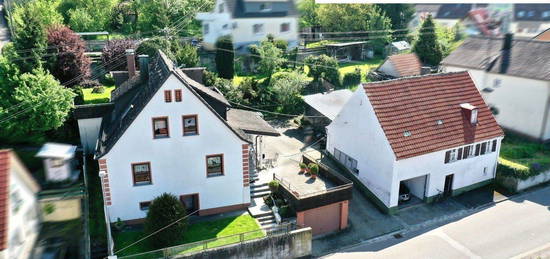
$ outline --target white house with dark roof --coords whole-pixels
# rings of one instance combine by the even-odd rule
[[[499,124],[506,129],[537,140],[550,141],[550,42],[528,39],[515,39],[509,34],[504,38],[470,37],[460,46],[441,62],[442,70],[449,72],[467,70],[481,92],[486,102],[492,109]]]
[[[426,201],[432,201],[438,196],[456,195],[489,183],[494,179],[501,140],[504,135],[467,72],[460,72],[409,77],[364,84],[356,91],[341,111],[327,128],[327,151],[351,172],[368,190],[378,206],[392,214],[400,203],[400,191],[408,187],[412,196]]]
[[[0,258],[18,258],[22,259],[31,258],[31,253],[36,241],[40,228],[39,206],[37,201],[36,194],[40,188],[31,175],[13,151],[9,150],[0,150]]]
[[[165,192],[177,195],[190,213],[197,211],[197,215],[208,215],[247,208],[250,203],[250,175],[255,169],[257,136],[266,135],[275,136],[280,135],[256,113],[231,108],[230,104],[217,89],[202,85],[199,78],[192,79],[189,75],[198,74],[175,68],[161,51],[151,62],[146,71],[141,71],[140,75],[145,77],[128,86],[115,89],[112,94],[113,107],[101,117],[101,124],[95,149],[95,157],[98,161],[105,204],[110,221],[114,222],[118,219],[129,222],[138,222],[144,218],[151,200]],[[76,116],[82,115],[86,120],[91,116],[90,107],[84,106],[84,113],[77,108]],[[103,105],[97,108],[103,110]]]
[[[295,4],[293,0],[217,0],[214,8],[210,13],[197,13],[197,19],[202,22],[202,33],[204,46],[207,48],[213,48],[219,37],[228,35],[232,36],[234,48],[241,51],[246,51],[245,47],[252,44],[256,44],[265,39],[268,34],[272,35],[277,39],[287,40],[289,48],[298,46],[298,14]]]

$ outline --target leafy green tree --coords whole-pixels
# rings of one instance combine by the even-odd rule
[[[195,47],[187,43],[182,43],[176,36],[172,39],[165,37],[161,37],[157,36],[140,43],[136,51],[150,56],[155,56],[158,50],[162,50],[170,59],[175,60],[179,67],[181,65],[185,67],[196,67],[199,63],[199,58],[197,50]]]
[[[262,74],[270,76],[286,62],[283,56],[283,51],[276,46],[273,42],[267,40],[261,42],[259,47],[257,49],[258,54],[260,57],[259,64],[259,69]]]
[[[308,56],[304,61],[309,68],[309,73],[307,74],[315,79],[313,80],[318,82],[321,78],[326,80],[332,84],[338,86],[340,77],[338,68],[340,68],[336,59],[323,54],[318,56]]]
[[[227,79],[233,79],[234,75],[234,51],[233,44],[232,40],[230,36],[225,36],[219,38],[216,43],[216,53],[215,57],[216,69],[218,73],[219,77]]]
[[[389,18],[391,19],[392,30],[401,30],[394,33],[394,40],[404,40],[408,38],[407,33],[408,35],[408,30],[406,30],[410,21],[412,20],[415,13],[415,9],[413,4],[376,4],[385,14]]]
[[[27,23],[27,18],[29,14],[33,16],[44,28],[48,28],[52,25],[63,24],[63,16],[59,13],[57,9],[59,5],[59,1],[45,0],[37,0],[33,1],[29,1],[20,6],[16,7],[13,13],[14,25],[16,34],[21,31],[25,29],[25,23]]]
[[[199,62],[199,58],[198,53],[196,47],[192,46],[191,44],[185,43],[181,44],[178,42],[174,44],[176,44],[177,48],[174,52],[175,59],[178,65],[186,67],[194,67],[198,66]]]
[[[63,0],[59,8],[68,14],[68,23],[72,30],[79,32],[101,31],[108,30],[112,17],[114,8],[115,8],[119,0]]]
[[[300,18],[299,22],[300,28],[305,28],[309,27],[318,26],[319,25],[319,21],[316,10],[318,6],[315,2],[315,0],[303,0],[299,1],[297,6],[300,13]]]
[[[272,90],[273,91],[275,100],[280,104],[280,109],[285,112],[293,112],[300,111],[303,103],[301,96],[301,94],[304,89],[309,83],[309,81],[306,76],[301,73],[293,71],[294,72],[281,72],[274,75],[270,82]]]
[[[443,57],[443,51],[434,28],[435,26],[433,19],[430,15],[423,23],[419,31],[419,35],[416,41],[413,46],[413,52],[415,52],[423,63],[428,64],[434,66],[439,64]]]
[[[359,85],[361,82],[361,70],[360,68],[356,68],[353,72],[350,72],[344,75],[342,82],[343,86],[347,87],[351,87]]]
[[[160,229],[179,220],[178,222],[167,228],[155,234],[154,238],[149,239],[153,247],[157,249],[175,245],[183,239],[187,226],[187,219],[180,220],[187,215],[185,208],[175,195],[164,193],[163,194],[154,199],[151,203],[145,220],[145,232],[151,234]]]

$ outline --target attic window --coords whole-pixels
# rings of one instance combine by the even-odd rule
[[[404,131],[403,135],[406,137],[407,137],[411,136],[411,132],[409,131]]]
[[[437,120],[436,123],[436,125],[442,125],[443,124],[443,120]]]

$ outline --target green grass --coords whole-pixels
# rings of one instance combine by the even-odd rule
[[[513,134],[507,133],[502,143],[500,151],[500,159],[499,163],[505,166],[516,169],[521,169],[517,171],[521,171],[526,172],[525,167],[528,168],[528,175],[523,175],[522,178],[535,175],[544,171],[550,169],[550,146],[535,142],[529,140]]]
[[[218,220],[201,222],[189,225],[181,244],[186,244],[206,240],[217,238],[219,239],[207,243],[208,248],[216,247],[239,242],[240,236],[231,236],[247,232],[251,232],[244,235],[245,241],[262,237],[266,235],[261,231],[259,226],[253,218],[247,214],[242,215],[224,218]],[[115,242],[115,251],[124,247],[138,240],[146,235],[143,231],[133,230],[135,231],[126,231],[118,233],[114,236]],[[146,252],[154,250],[146,240],[136,245],[131,247],[118,254],[120,256]],[[204,246],[201,244],[182,248],[178,253],[184,253],[201,250]]]
[[[84,97],[84,103],[87,104],[105,103],[110,101],[111,92],[115,89],[115,86],[105,86],[105,91],[102,93],[92,93],[93,88],[86,88],[82,89],[82,90]]]
[[[339,41],[325,40],[321,40],[321,41],[310,43],[308,43],[306,47],[309,48],[313,48],[325,46],[325,45],[330,44],[339,43]]]
[[[89,226],[90,236],[92,244],[99,246],[106,246],[107,242],[106,238],[107,238],[105,217],[103,207],[103,200],[101,190],[100,179],[98,176],[98,168],[97,161],[88,158],[87,163],[87,168],[89,203]]]

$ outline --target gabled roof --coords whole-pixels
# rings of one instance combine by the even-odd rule
[[[281,3],[286,4],[287,7],[286,10],[280,11],[253,12],[245,12],[245,6],[247,3],[247,1],[241,0],[225,0],[226,5],[229,11],[233,18],[267,18],[276,17],[297,16],[298,14],[295,5],[294,0],[280,1],[253,1],[257,3],[259,2],[268,3]]]
[[[550,41],[550,28],[549,28],[545,30],[544,31],[537,35],[533,38],[534,40],[549,41]]]
[[[493,37],[478,37],[474,36],[469,38],[446,58],[441,63],[442,65],[484,70],[494,73],[498,73],[527,78],[543,80],[550,80],[550,42],[528,39],[513,39],[510,55],[503,55],[502,47],[504,39]],[[505,69],[500,71],[504,61]]]
[[[5,250],[8,245],[8,221],[10,206],[9,200],[10,192],[10,178],[12,170],[16,166],[16,162],[22,170],[17,170],[15,171],[22,179],[32,191],[37,192],[40,188],[34,179],[19,160],[14,152],[8,149],[0,150],[0,251]]]
[[[240,129],[231,127],[212,107],[201,95],[199,91],[220,102],[229,104],[222,95],[194,81],[178,69],[174,67],[173,62],[169,60],[163,52],[159,51],[158,55],[152,61],[149,67],[149,79],[145,82],[137,82],[141,85],[133,87],[116,100],[113,111],[109,113],[103,118],[96,153],[96,159],[106,154],[116,143],[149,102],[155,94],[169,77],[170,75],[174,75],[190,91],[217,117],[235,134],[244,141],[250,142],[248,136]]]
[[[303,96],[304,102],[316,110],[324,116],[331,120],[334,120],[343,107],[351,97],[353,94],[353,92],[347,89],[341,89],[343,90],[338,90],[327,93],[320,93]]]
[[[280,136],[280,133],[276,130],[264,120],[261,113],[252,111],[231,108],[227,112],[227,121],[232,127],[240,129],[244,131],[245,133],[255,135],[276,136]]]
[[[417,156],[437,151],[490,139],[505,135],[482,98],[468,72],[458,72],[456,73],[432,74],[364,84],[363,87],[372,106],[380,124],[398,160]],[[460,104],[468,103],[478,108],[478,125],[473,127],[462,112]]]
[[[402,54],[392,55],[387,58],[385,62],[390,62],[393,66],[400,77],[405,77],[409,76],[420,75],[421,73],[422,64],[418,57],[415,53],[409,53],[407,54]]]

